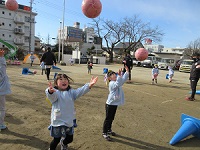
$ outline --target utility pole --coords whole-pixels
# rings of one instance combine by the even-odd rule
[[[31,53],[31,43],[32,37],[31,39],[32,35],[31,32],[32,34],[32,6],[33,0],[30,0],[30,18],[29,23],[30,21],[30,26],[29,39],[29,53]]]
[[[64,23],[65,9],[65,0],[64,0],[64,4],[63,13],[63,19],[62,23],[63,23],[62,36],[62,62],[64,57],[63,55],[64,53],[64,42],[65,40],[64,31],[65,33],[64,28]]]

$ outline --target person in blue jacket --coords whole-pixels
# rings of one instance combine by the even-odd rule
[[[6,61],[4,57],[4,50],[0,49],[0,130],[6,129],[7,127],[4,122],[5,114],[6,114],[6,110],[5,106],[6,98],[5,98],[7,94],[10,94],[11,92],[10,86],[9,79],[6,73]]]
[[[106,116],[103,125],[103,139],[104,137],[107,141],[111,141],[111,137],[109,135],[115,136],[117,134],[113,131],[112,130],[112,124],[115,117],[116,111],[118,106],[124,104],[124,93],[122,87],[123,84],[128,80],[129,76],[129,69],[126,65],[125,68],[126,71],[123,75],[122,70],[123,69],[119,69],[119,71],[117,75],[114,71],[110,71],[107,73],[107,77],[109,81],[109,94],[106,103],[105,107],[106,111]]]
[[[53,138],[52,143],[51,141],[49,150],[55,150],[59,142],[61,143],[61,149],[67,149],[69,142],[70,144],[73,140],[74,128],[73,124],[74,116],[74,110],[75,112],[74,105],[74,101],[81,96],[89,92],[93,85],[97,82],[98,78],[99,77],[92,77],[89,83],[87,83],[83,86],[77,89],[72,89],[70,85],[71,81],[72,83],[73,81],[70,77],[65,74],[57,74],[56,79],[55,77],[54,83],[55,87],[54,88],[49,81],[49,86],[45,91],[47,97],[50,101],[52,105],[51,114],[51,118],[50,133]]]

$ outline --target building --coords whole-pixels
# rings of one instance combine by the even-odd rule
[[[162,53],[170,53],[183,54],[183,53],[185,49],[186,48],[163,48]]]
[[[5,1],[1,0],[0,1],[0,39],[1,39],[9,43],[18,47],[19,48],[23,49],[25,54],[29,53],[30,51],[34,51],[35,43],[35,17],[37,14],[38,13],[31,12],[31,11],[30,7],[23,5],[19,4],[18,10],[14,11],[12,11],[8,10],[5,6]],[[4,47],[6,46],[1,43],[0,42],[0,47]],[[31,38],[31,42],[30,40]]]
[[[121,55],[123,54],[124,49],[128,48],[130,44],[131,44],[133,43],[125,42],[120,42],[114,47],[113,54],[114,52],[114,56]],[[130,52],[133,56],[133,52],[137,50],[139,48],[143,47],[142,43],[138,42],[140,43],[138,43],[135,45],[134,43],[132,44],[136,46],[132,47]]]
[[[64,31],[63,33],[63,29],[60,28],[58,31],[58,44],[60,39],[60,43],[62,44],[64,38],[64,45],[70,45],[76,50],[82,51],[81,52],[82,55],[87,55],[87,49],[92,48],[94,45],[95,49],[93,51],[96,55],[100,53],[102,53],[101,44],[101,38],[98,38],[96,34],[95,36],[94,28],[88,27],[83,28],[85,29],[80,29],[80,24],[79,22],[75,22],[73,27],[71,26],[66,26],[64,27]]]
[[[162,45],[158,45],[154,44],[156,45],[152,44],[144,44],[144,48],[147,50],[148,50],[149,53],[153,53],[156,52],[161,53],[163,50],[164,46]]]

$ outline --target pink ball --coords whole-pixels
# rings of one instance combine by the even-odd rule
[[[16,0],[7,0],[5,3],[6,8],[9,10],[14,11],[18,9],[18,4]]]
[[[89,18],[95,18],[100,15],[102,9],[102,5],[100,1],[101,0],[83,0],[82,3],[82,11],[85,16]]]
[[[141,61],[145,60],[148,56],[148,51],[147,50],[143,48],[140,48],[136,50],[135,54],[135,58],[140,61]]]
[[[34,69],[33,74],[36,74],[38,72],[35,70]]]

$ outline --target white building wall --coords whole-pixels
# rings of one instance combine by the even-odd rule
[[[23,49],[28,53],[29,49],[29,44],[30,28],[30,24],[29,20],[30,16],[30,11],[26,11],[21,9],[19,9],[15,11],[11,11],[5,8],[5,5],[1,4],[0,5],[0,38],[5,41],[10,43],[11,44]],[[35,37],[34,39],[35,33],[35,16],[37,15],[36,13],[32,13],[32,22],[33,20],[31,31],[31,51],[34,51],[35,45]],[[1,42],[0,44],[0,48],[4,46]]]

